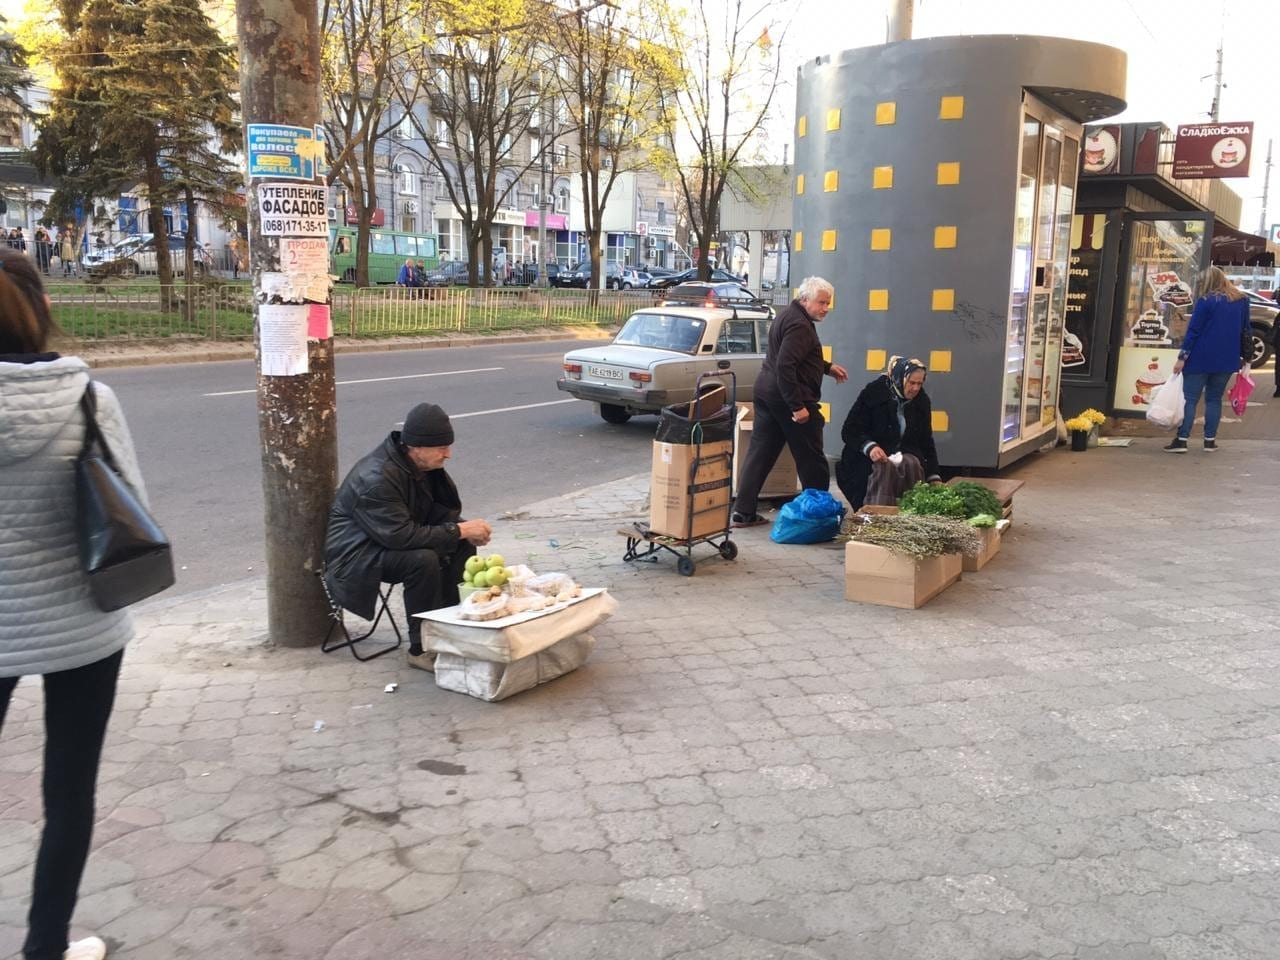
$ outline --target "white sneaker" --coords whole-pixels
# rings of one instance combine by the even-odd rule
[[[107,953],[106,945],[100,938],[93,936],[70,943],[64,952],[63,960],[105,960]]]

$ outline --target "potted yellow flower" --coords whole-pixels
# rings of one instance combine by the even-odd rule
[[[1081,414],[1066,420],[1064,424],[1071,435],[1071,450],[1076,451],[1083,451],[1087,450],[1089,432],[1093,425],[1092,421]]]

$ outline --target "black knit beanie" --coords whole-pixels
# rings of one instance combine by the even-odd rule
[[[406,417],[401,432],[401,442],[407,446],[435,447],[450,446],[454,441],[454,433],[448,416],[440,406],[430,403],[421,403],[412,408]]]

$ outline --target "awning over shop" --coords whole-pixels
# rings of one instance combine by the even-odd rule
[[[1274,267],[1274,255],[1268,251],[1266,238],[1230,228],[1219,221],[1215,221],[1211,243],[1211,263],[1218,265],[1236,265]]]

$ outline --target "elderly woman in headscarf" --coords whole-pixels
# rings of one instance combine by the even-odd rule
[[[865,386],[849,412],[842,429],[843,451],[836,469],[837,484],[853,509],[865,504],[894,505],[903,492],[921,480],[939,482],[937,455],[932,430],[931,403],[924,389],[927,370],[921,360],[894,356],[890,360],[888,371]]]

